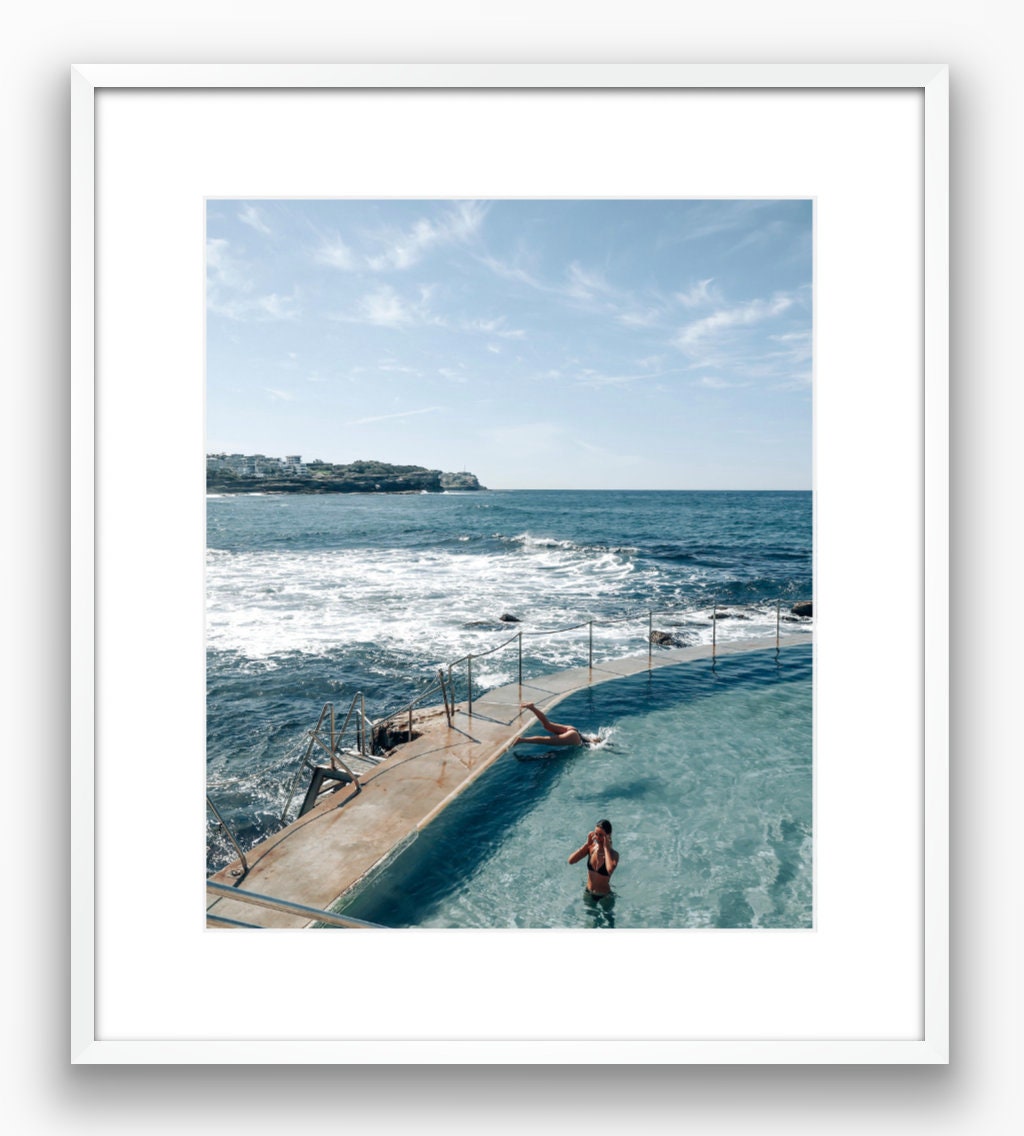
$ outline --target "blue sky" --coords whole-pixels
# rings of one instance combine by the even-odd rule
[[[371,200],[210,200],[207,209],[207,451],[300,455],[340,463],[363,459],[473,472],[490,488],[699,489],[807,489],[811,487],[812,405],[812,204],[806,200]]]

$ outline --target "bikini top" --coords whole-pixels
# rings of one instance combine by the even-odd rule
[[[589,850],[586,862],[588,870],[602,876],[608,876],[609,874],[606,863],[602,862],[601,866],[596,868],[592,866]]]

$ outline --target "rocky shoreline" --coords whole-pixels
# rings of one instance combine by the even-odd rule
[[[447,491],[485,491],[475,474],[463,471],[456,473],[431,470],[415,466],[395,466],[377,462],[357,462],[347,466],[310,463],[300,472],[276,475],[247,476],[223,469],[207,469],[206,492],[241,494],[250,493],[322,494],[337,493],[439,493]]]

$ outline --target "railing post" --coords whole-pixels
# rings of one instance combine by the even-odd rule
[[[776,639],[776,651],[779,652],[780,648],[780,630],[781,608],[781,600],[780,597],[777,601]]]
[[[593,620],[591,619],[588,624],[589,636],[589,658],[588,665],[591,672],[593,668]]]
[[[443,668],[439,668],[437,673],[444,703],[446,718],[449,728],[452,726],[452,716],[450,711],[447,691],[445,685]]]
[[[521,629],[518,634],[518,682],[520,689],[522,686],[522,656],[523,634]]]
[[[713,663],[716,658],[717,632],[717,601],[715,601],[713,605],[713,657]]]
[[[206,799],[208,808],[212,811],[216,819],[230,842],[238,854],[241,863],[243,867],[243,875],[248,874],[249,868],[245,854],[236,840],[231,830],[210,798],[208,793]]]
[[[648,651],[649,659],[649,670],[652,666],[653,648],[653,611],[649,610],[649,628],[648,641],[649,647]]]
[[[364,758],[367,754],[368,747],[366,726],[365,703],[365,695],[360,691],[360,752]]]
[[[336,725],[334,705],[332,701],[330,705],[330,713],[329,717],[330,729],[330,763],[332,771],[337,768],[335,760],[335,751],[337,742],[336,733]],[[348,720],[346,718],[346,726]]]
[[[472,654],[467,657],[467,712],[469,717],[472,718]]]

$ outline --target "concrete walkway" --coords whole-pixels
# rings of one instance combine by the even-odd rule
[[[546,712],[574,692],[617,678],[712,656],[711,646],[657,649],[649,659],[647,654],[565,671],[496,689],[473,702],[471,716],[465,703],[460,703],[449,727],[442,707],[427,708],[414,714],[414,730],[419,736],[402,745],[369,772],[360,776],[361,790],[350,784],[324,798],[314,809],[246,854],[250,870],[242,880],[240,861],[228,865],[209,879],[247,891],[325,910],[394,857],[456,797],[512,746],[522,732],[541,733],[531,713],[520,709],[520,702],[530,701]],[[214,898],[208,893],[207,914],[261,927],[296,928],[310,926],[309,918],[265,909],[231,899]],[[774,639],[759,639],[718,645],[718,657],[742,651],[774,649]],[[780,647],[809,644],[810,634],[782,636]]]

